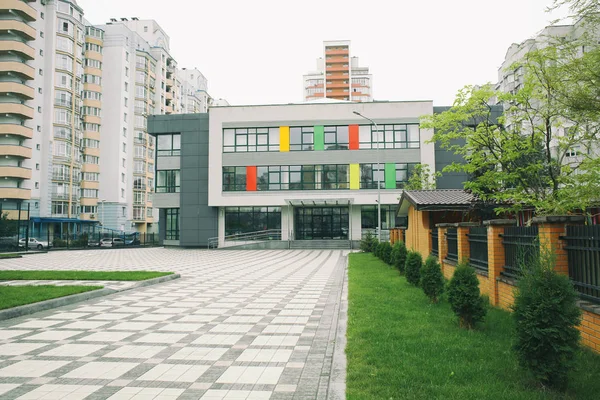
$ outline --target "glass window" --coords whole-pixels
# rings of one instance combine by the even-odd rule
[[[325,150],[341,150],[348,149],[349,145],[349,130],[348,126],[324,126],[324,138]]]
[[[225,235],[228,236],[252,232],[271,230],[281,230],[281,207],[225,207]],[[230,238],[230,240],[235,240],[235,238]]]
[[[166,229],[166,233],[165,240],[179,240],[179,231],[180,217],[179,208],[171,208],[165,210],[166,214],[166,220],[165,225]]]
[[[360,164],[360,189],[376,189],[378,182],[381,189],[385,189],[385,181],[384,172],[385,164],[382,163],[378,164]]]
[[[157,156],[176,156],[180,155],[181,147],[181,138],[180,134],[168,134],[166,135],[159,135],[157,138]]]
[[[395,149],[416,148],[420,148],[420,136],[418,124],[397,124],[393,125],[378,125],[379,135],[373,125],[361,125],[359,128],[359,149],[376,149],[379,141],[379,148],[386,149]]]
[[[228,128],[223,130],[223,152],[256,152],[279,151],[279,128]]]
[[[314,127],[291,127],[290,130],[290,151],[309,151],[314,149]]]
[[[223,167],[223,191],[246,191],[246,167]]]
[[[180,192],[180,170],[160,170],[156,172],[157,176],[156,185],[156,193],[176,193]],[[135,189],[135,182],[134,187]]]

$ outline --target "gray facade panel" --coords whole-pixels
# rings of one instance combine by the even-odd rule
[[[354,151],[346,150],[333,150],[329,151],[319,151],[277,152],[261,153],[257,152],[253,153],[223,153],[223,166],[277,165],[331,164],[372,163],[377,159],[377,150],[358,150]],[[416,163],[420,162],[420,149],[381,149],[379,154],[381,163]]]
[[[153,135],[173,133],[181,133],[181,157],[178,159],[181,177],[181,190],[179,194],[180,214],[180,246],[203,247],[207,245],[208,238],[217,237],[217,208],[208,207],[208,114],[179,114],[181,115],[153,116],[149,118],[148,131]],[[159,230],[163,239],[165,234],[163,226],[159,223]],[[164,222],[165,211],[161,208],[160,215]],[[159,165],[172,165],[171,161],[161,164],[157,161]]]
[[[159,156],[161,157],[156,157],[156,170],[173,170],[180,169],[180,158],[179,156],[173,157],[167,157]]]

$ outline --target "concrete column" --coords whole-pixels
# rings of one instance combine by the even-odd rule
[[[516,220],[490,220],[483,223],[487,228],[488,254],[488,263],[489,295],[490,301],[492,305],[497,306],[499,302],[498,280],[505,264],[505,256],[504,247],[500,235],[504,233],[505,226],[511,226],[516,224]]]

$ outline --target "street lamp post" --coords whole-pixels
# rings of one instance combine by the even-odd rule
[[[353,111],[354,114],[359,116],[371,122],[375,126],[375,130],[377,134],[377,148],[376,153],[377,157],[377,168],[378,172],[377,177],[377,203],[378,225],[378,242],[382,243],[381,242],[381,178],[380,155],[380,144],[379,129],[377,124],[372,119],[367,117],[356,111]]]

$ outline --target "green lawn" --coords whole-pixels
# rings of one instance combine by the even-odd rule
[[[102,286],[56,286],[42,285],[40,286],[0,286],[0,309],[5,309],[23,305],[66,296],[79,293],[95,290],[102,288]]]
[[[540,391],[519,367],[511,348],[513,323],[509,313],[495,308],[489,310],[485,323],[476,331],[461,330],[447,302],[432,306],[420,289],[412,287],[395,270],[369,254],[350,254],[349,277],[349,315],[347,337],[347,399],[358,399],[557,399],[561,398],[584,399],[598,399],[600,391],[600,357],[587,350],[583,350],[577,364],[577,370],[573,371],[566,396]]]
[[[17,258],[21,258],[23,257],[19,254],[13,253],[3,253],[1,254],[0,255],[0,259],[6,259]]]
[[[8,270],[0,271],[0,280],[92,280],[115,281],[140,281],[159,277],[174,274],[171,272],[131,271],[41,271],[30,271]]]

